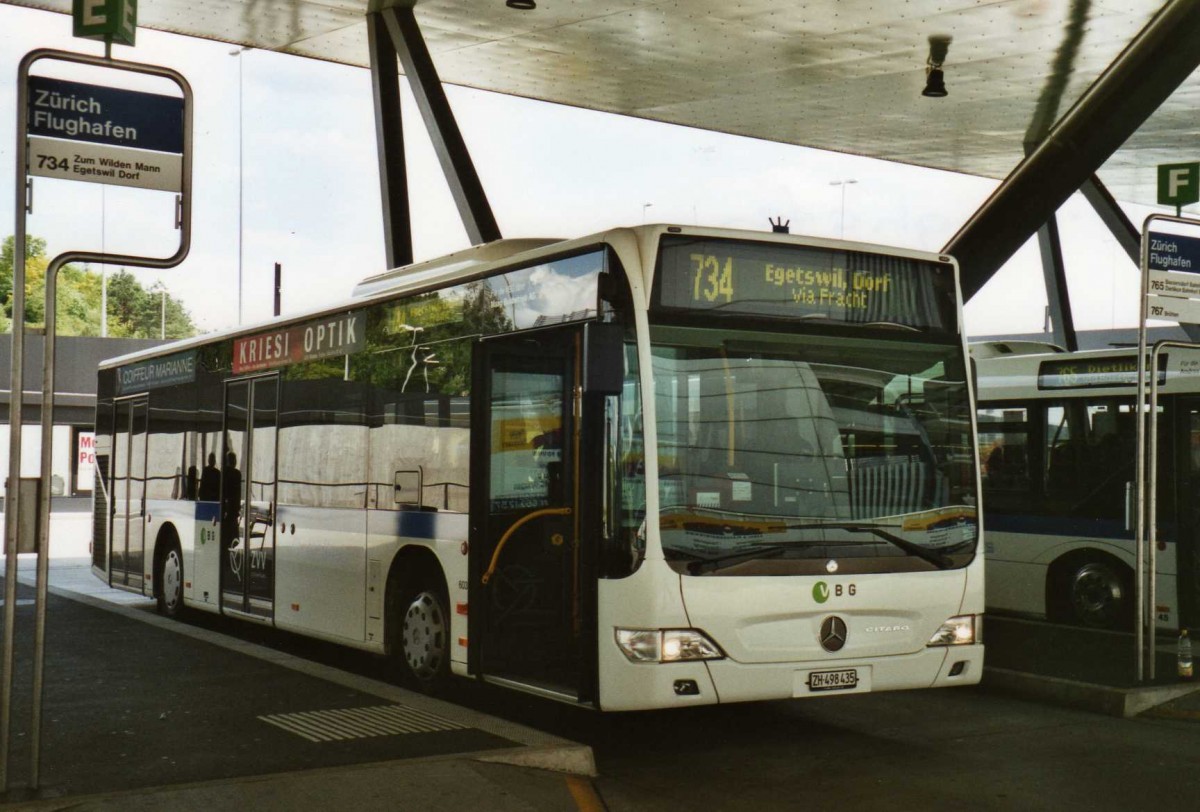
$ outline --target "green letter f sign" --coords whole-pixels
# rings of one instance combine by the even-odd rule
[[[1200,202],[1200,163],[1158,165],[1158,204],[1180,207],[1193,203]]]
[[[73,0],[72,6],[73,22],[73,35],[77,37],[105,40],[130,46],[135,44],[137,12],[137,0]]]

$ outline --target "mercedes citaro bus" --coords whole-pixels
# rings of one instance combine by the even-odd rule
[[[981,679],[983,591],[974,416],[955,262],[945,256],[789,235],[647,225],[567,241],[500,241],[364,279],[345,302],[257,325],[179,342],[104,362],[99,372],[94,571],[110,585],[156,597],[163,613],[213,612],[386,655],[404,681],[429,689],[454,674],[609,711],[970,684]]]

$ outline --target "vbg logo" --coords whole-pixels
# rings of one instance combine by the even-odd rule
[[[821,581],[814,584],[812,591],[812,596],[816,603],[823,604],[828,601],[831,596],[840,597],[844,595],[855,596],[857,592],[857,586],[853,583],[846,585],[840,583],[831,588],[825,581]]]

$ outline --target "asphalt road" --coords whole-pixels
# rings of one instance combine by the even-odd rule
[[[1200,787],[1200,722],[1146,718],[1125,720],[1012,698],[976,688],[882,694],[622,715],[570,712],[523,698],[469,692],[458,700],[488,712],[593,746],[600,774],[594,784],[609,810],[848,810],[1128,810],[1194,808]]]
[[[444,699],[593,747],[599,774],[592,784],[609,811],[860,809],[917,810],[1125,810],[1193,808],[1200,793],[1200,714],[1125,720],[1014,698],[980,688],[865,695],[632,714],[598,714],[459,680]],[[387,667],[378,659],[336,647],[216,618],[199,618],[192,623],[374,678],[387,678]]]
[[[890,693],[629,714],[601,714],[459,681],[444,699],[593,747],[599,772],[594,786],[610,812],[674,810],[913,810],[1126,810],[1192,808],[1200,796],[1200,719],[1147,717],[1125,720],[1006,696],[981,687]],[[339,659],[342,666],[380,676],[378,661],[348,662],[342,650],[295,642],[308,657]]]

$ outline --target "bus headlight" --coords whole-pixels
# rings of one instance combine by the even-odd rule
[[[621,651],[631,662],[640,663],[652,662],[660,663],[718,659],[725,657],[718,645],[700,631],[692,629],[665,630],[625,629],[617,628],[616,633],[616,642]]]
[[[965,615],[948,618],[928,641],[927,646],[950,646],[974,644],[981,635],[981,619],[974,615]]]

